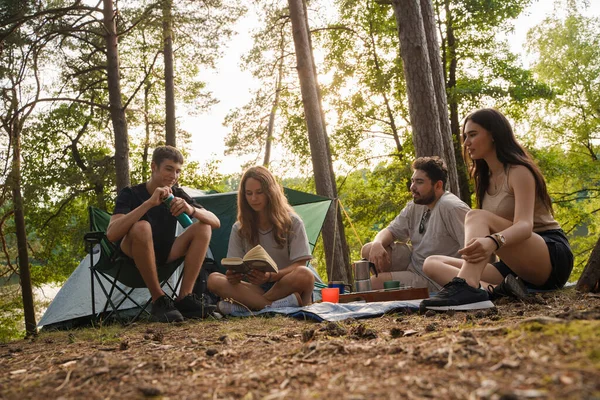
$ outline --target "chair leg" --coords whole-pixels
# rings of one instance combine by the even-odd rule
[[[125,291],[123,288],[119,287],[116,278],[112,283],[110,297],[107,296],[107,301],[104,312],[106,311],[110,303],[112,310],[105,318],[111,317],[113,313],[117,313],[120,311],[119,309],[123,303],[127,300],[131,301],[136,307],[141,309],[136,318],[144,312],[147,306],[151,299],[147,302],[145,306],[143,307],[136,301],[130,296],[136,288],[129,288],[129,291]],[[112,296],[114,293],[114,289],[120,292],[123,296],[119,303],[115,304],[112,300]],[[111,277],[107,275],[102,274],[106,279],[110,281]]]
[[[94,264],[94,258],[93,256],[94,244],[92,243],[89,244],[90,252],[89,250],[90,260],[90,267],[89,265],[90,273],[91,290],[92,310],[92,322],[96,322],[95,298],[94,275],[95,275]]]
[[[151,297],[142,308],[141,306],[140,309],[138,313],[134,316],[132,320],[129,321],[129,324],[131,324],[135,322],[140,318],[141,314],[145,312],[149,314],[150,316],[150,313],[146,310],[149,304],[150,306],[151,302]]]

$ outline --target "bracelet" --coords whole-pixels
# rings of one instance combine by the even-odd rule
[[[496,249],[497,251],[500,247],[500,246],[498,242],[495,237],[493,237],[492,235],[488,235],[484,237],[489,238],[493,240],[496,245]]]
[[[195,213],[195,209],[193,206],[193,210],[191,214],[189,214],[187,215],[191,218],[193,218],[193,217]]]

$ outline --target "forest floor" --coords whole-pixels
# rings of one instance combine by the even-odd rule
[[[219,320],[190,321],[174,325],[140,322],[128,327],[117,325],[57,332],[43,332],[35,337],[0,345],[0,399],[58,398],[63,399],[155,398],[168,399],[278,399],[282,398],[379,399],[433,398],[438,399],[516,399],[521,398],[600,399],[600,296],[596,294],[583,295],[571,289],[535,296],[528,302],[501,302],[491,311],[385,315],[379,318],[331,323],[319,323],[282,317],[227,318]]]

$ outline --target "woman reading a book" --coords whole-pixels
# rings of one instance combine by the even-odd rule
[[[238,218],[231,231],[227,256],[243,258],[255,246],[260,245],[277,265],[277,272],[263,272],[253,268],[245,274],[228,269],[227,274],[214,273],[209,276],[208,283],[209,290],[224,299],[230,299],[234,302],[220,301],[217,310],[226,315],[235,311],[260,310],[267,306],[276,307],[296,307],[310,304],[315,278],[312,271],[305,265],[312,257],[303,222],[294,212],[283,193],[283,189],[268,169],[261,166],[255,166],[246,171],[241,180],[238,192]]]

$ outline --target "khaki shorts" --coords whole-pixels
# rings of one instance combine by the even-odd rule
[[[390,272],[384,272],[380,274],[381,278],[371,277],[372,281],[373,289],[377,288],[381,285],[383,288],[383,281],[390,280],[399,280],[401,284],[417,288],[420,287],[428,287],[430,292],[437,292],[440,288],[438,285],[424,277],[423,275],[416,271],[411,262],[412,248],[405,243],[395,242],[390,245],[391,251],[391,267]]]

